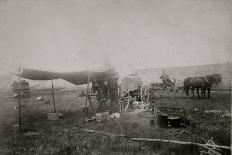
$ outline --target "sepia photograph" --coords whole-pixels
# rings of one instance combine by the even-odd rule
[[[232,73],[232,0],[0,0],[0,155],[232,155],[231,121]]]

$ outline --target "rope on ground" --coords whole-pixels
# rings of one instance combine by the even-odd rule
[[[102,134],[114,137],[126,137],[126,135],[119,134],[115,134],[102,131],[91,130],[87,129],[81,129],[79,130],[91,133],[95,133]]]
[[[95,133],[102,134],[115,137],[121,137],[128,138],[134,141],[141,141],[156,142],[173,143],[177,144],[186,145],[195,145],[200,146],[205,148],[206,147],[218,148],[231,150],[231,147],[229,146],[225,146],[208,144],[209,143],[205,144],[198,143],[192,142],[188,142],[172,140],[158,139],[141,138],[134,138],[128,137],[125,135],[119,135],[106,132],[102,131],[91,130],[85,129],[81,129],[81,131],[83,131],[91,133]]]

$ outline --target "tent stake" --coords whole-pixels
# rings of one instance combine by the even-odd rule
[[[56,109],[55,100],[54,94],[53,81],[51,79],[52,89],[52,93],[53,101],[54,109],[54,113],[56,113]]]

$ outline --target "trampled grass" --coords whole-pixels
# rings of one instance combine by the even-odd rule
[[[189,113],[193,113],[191,117],[201,122],[201,124],[195,128],[191,125],[185,128],[169,128],[167,129],[161,128],[156,124],[150,127],[150,120],[153,119],[142,114],[139,116],[127,113],[121,113],[120,119],[112,119],[106,122],[84,122],[83,114],[80,108],[83,100],[79,98],[76,91],[72,92],[56,92],[57,111],[63,114],[62,118],[57,121],[47,121],[47,113],[53,111],[53,104],[44,105],[38,102],[34,102],[34,99],[38,94],[24,104],[22,119],[24,132],[35,132],[40,134],[33,136],[21,136],[12,126],[17,123],[17,112],[13,109],[17,102],[4,98],[4,100],[7,104],[2,103],[11,115],[4,114],[12,119],[6,119],[1,121],[1,149],[0,154],[61,154],[108,154],[182,154],[199,154],[202,148],[191,145],[179,145],[170,143],[150,142],[140,142],[132,141],[129,137],[156,138],[185,141],[193,141],[203,143],[202,138],[207,139],[213,138],[214,142],[219,145],[225,145],[229,146],[231,143],[230,139],[231,135],[230,132],[231,128],[230,124],[231,119],[222,117],[215,115],[203,115],[203,109],[212,109],[212,104],[220,110],[226,110],[230,105],[230,96],[214,94],[213,99],[191,99],[188,101],[184,96],[175,98],[163,98],[156,101],[157,106],[163,105],[174,106],[185,106]],[[91,133],[85,132],[79,129],[89,129],[117,134],[124,134],[128,138],[112,137],[100,134]],[[200,111],[194,115],[193,111],[197,108]],[[190,133],[182,133],[183,130],[189,131]],[[230,152],[223,151],[224,154],[230,154]],[[46,97],[49,94],[42,94]]]

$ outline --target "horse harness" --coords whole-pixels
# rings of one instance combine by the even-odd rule
[[[210,84],[210,83],[206,77],[205,75],[204,77],[203,77],[206,82],[206,83]]]

